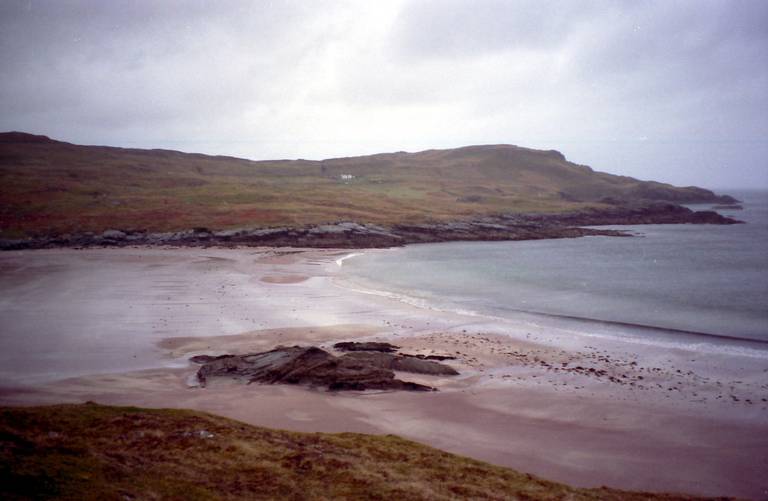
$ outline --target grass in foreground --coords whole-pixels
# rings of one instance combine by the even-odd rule
[[[8,500],[37,498],[84,499],[396,499],[400,500],[441,499],[665,499],[695,499],[687,496],[634,493],[609,489],[577,489],[471,459],[444,452],[390,435],[299,433],[256,427],[213,415],[185,410],[157,410],[87,404],[24,408],[0,408],[0,498]]]

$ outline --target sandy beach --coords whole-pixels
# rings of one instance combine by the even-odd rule
[[[0,405],[95,401],[106,404],[194,408],[234,418],[253,424],[302,431],[392,433],[443,449],[574,485],[761,498],[768,496],[768,350],[757,347],[724,348],[715,342],[673,345],[599,336],[577,329],[428,309],[352,287],[338,276],[345,258],[356,250],[167,248],[125,248],[117,249],[12,251],[0,253]],[[400,373],[399,378],[435,386],[440,392],[329,392],[315,389],[215,381],[204,388],[193,385],[196,366],[187,360],[192,355],[264,351],[278,345],[313,344],[329,349],[338,340],[383,340],[399,345],[405,353],[451,355],[459,376],[421,376]]]

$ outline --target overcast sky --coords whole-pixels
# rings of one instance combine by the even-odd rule
[[[560,150],[571,160],[605,171],[687,185],[714,187],[768,186],[768,0],[626,1],[410,0],[400,1],[129,1],[1,0],[0,7],[0,130],[22,130],[76,143],[172,149],[261,159],[282,158],[316,159],[380,152],[501,143]]]

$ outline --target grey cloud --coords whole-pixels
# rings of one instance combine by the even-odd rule
[[[649,70],[657,72],[696,71],[688,78],[718,73],[724,78],[739,77],[732,71],[745,64],[760,65],[758,58],[768,49],[768,31],[757,29],[756,25],[768,20],[768,3],[755,3],[755,9],[748,11],[738,7],[750,2],[655,2],[623,10],[607,9],[589,22],[584,31],[590,34],[581,48],[582,64],[598,71],[636,72]]]
[[[72,111],[82,121],[118,126],[138,121],[174,120],[185,115],[232,111],[243,101],[266,99],[285,67],[276,63],[288,57],[293,47],[284,24],[300,28],[304,17],[314,14],[295,4],[287,3],[261,10],[258,3],[230,2],[93,2],[20,2],[3,4],[0,29],[0,47],[3,67],[15,77],[0,84],[0,98],[11,112],[62,112],[72,118]]]
[[[766,164],[768,128],[768,1],[706,1],[405,0],[401,2],[323,1],[129,1],[0,1],[0,130],[22,129],[76,142],[171,148],[263,158],[311,158],[501,142],[563,150],[570,159],[610,171],[691,184],[701,172],[715,185],[736,177],[768,184]]]
[[[393,46],[397,53],[406,60],[417,61],[423,58],[464,58],[481,56],[488,53],[519,49],[545,49],[552,48],[566,41],[574,23],[590,14],[594,8],[593,2],[555,2],[543,0],[525,0],[512,2],[504,0],[486,0],[474,2],[459,0],[417,0],[406,5],[393,31]]]

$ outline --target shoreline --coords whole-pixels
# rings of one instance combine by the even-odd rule
[[[389,288],[378,286],[370,278],[343,276],[335,276],[332,280],[335,285],[357,293],[381,297],[438,313],[453,313],[466,316],[513,323],[529,322],[550,324],[567,323],[579,326],[573,332],[590,331],[592,337],[616,338],[628,343],[655,344],[659,347],[677,348],[700,344],[708,345],[718,352],[725,348],[747,355],[744,351],[750,352],[757,357],[768,357],[768,340],[760,338],[696,330],[689,328],[674,327],[592,317],[520,309],[508,307],[498,312],[465,309],[449,302],[441,302],[426,298],[420,297],[408,292],[402,292]],[[342,261],[372,252],[397,252],[399,248],[390,249],[367,249],[363,252],[353,252],[337,261]]]
[[[358,293],[381,297],[438,313],[449,313],[504,322],[519,323],[526,317],[531,321],[561,320],[581,324],[583,329],[599,327],[609,327],[626,328],[661,335],[667,343],[658,343],[658,339],[643,340],[631,335],[607,334],[599,335],[591,334],[591,336],[618,339],[628,343],[637,342],[655,343],[659,347],[663,346],[674,348],[690,344],[675,342],[684,335],[694,342],[711,344],[723,347],[715,342],[720,341],[749,350],[755,351],[756,355],[763,352],[768,358],[768,340],[711,333],[675,328],[603,319],[516,309],[504,310],[518,318],[512,318],[471,310],[438,306],[418,297],[377,288],[349,280],[335,278],[332,283],[337,286]],[[354,253],[349,256],[362,255],[362,253]]]
[[[598,228],[594,226],[657,224],[713,224],[724,225],[744,223],[711,210],[695,211],[677,204],[656,202],[632,206],[616,206],[550,214],[528,213],[495,214],[453,221],[380,225],[347,221],[313,226],[257,228],[219,231],[206,228],[198,228],[173,232],[155,233],[144,230],[108,229],[99,234],[89,233],[45,236],[23,239],[0,239],[0,251],[57,248],[102,248],[140,246],[160,247],[164,246],[187,247],[283,247],[333,249],[356,249],[397,247],[410,244],[461,241],[511,241],[601,236],[632,237],[624,230]]]
[[[128,348],[157,368],[131,369],[112,362],[111,371],[26,386],[15,385],[6,371],[0,393],[2,405],[96,401],[100,403],[154,407],[186,407],[220,414],[255,424],[301,431],[359,431],[369,433],[392,433],[455,452],[576,485],[687,492],[696,494],[764,497],[768,486],[758,471],[768,456],[768,403],[759,400],[766,392],[764,363],[735,354],[708,354],[677,348],[629,345],[625,340],[573,336],[573,330],[437,311],[341,288],[333,283],[349,250],[156,248],[16,251],[0,254],[4,318],[15,321],[15,332],[5,326],[4,337],[46,326],[32,322],[39,311],[80,318],[70,324],[58,319],[46,328],[69,329],[70,342],[88,344],[91,356],[102,355],[101,346]],[[221,380],[204,389],[187,385],[196,368],[185,361],[191,355],[264,351],[278,344],[330,345],[341,340],[391,341],[410,353],[456,355],[460,359],[448,362],[461,372],[454,377],[402,374],[402,378],[440,388],[429,395],[397,392],[332,393],[297,387],[239,384]],[[104,330],[99,338],[81,337],[87,326]],[[49,358],[67,347],[42,344]],[[94,323],[94,312],[103,309],[108,313]]]

